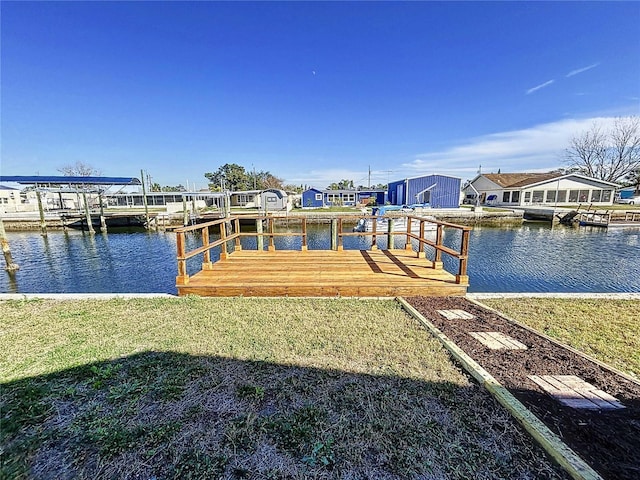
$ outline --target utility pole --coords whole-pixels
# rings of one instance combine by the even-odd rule
[[[368,188],[371,189],[371,169],[369,164],[368,173]]]

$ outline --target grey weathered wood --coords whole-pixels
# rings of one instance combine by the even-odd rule
[[[6,234],[2,218],[0,216],[0,244],[1,244],[5,261],[5,270],[10,272],[14,272],[19,269],[19,266],[15,263],[13,261],[10,249],[10,246],[6,237]]]

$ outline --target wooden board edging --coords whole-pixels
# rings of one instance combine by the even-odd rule
[[[484,304],[478,300],[476,300],[467,296],[466,299],[479,306],[494,313],[509,322],[551,342],[556,345],[566,349],[579,356],[598,365],[603,368],[615,374],[620,376],[633,383],[640,386],[640,380],[610,365],[568,345],[564,344],[558,340],[551,337],[529,326],[522,323],[517,320],[507,316],[503,313]]]
[[[601,476],[594,470],[518,400],[501,384],[443,333],[407,302],[404,298],[398,297],[397,300],[407,312],[422,324],[432,335],[438,339],[454,358],[474,378],[492,394],[527,431],[552,458],[575,480],[602,480]]]

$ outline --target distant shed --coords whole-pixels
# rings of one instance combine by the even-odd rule
[[[433,208],[459,208],[461,185],[461,178],[442,175],[429,175],[404,179],[389,183],[388,190],[388,194],[389,202],[393,205],[407,205],[418,204],[427,205]]]

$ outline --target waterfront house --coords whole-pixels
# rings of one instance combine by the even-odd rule
[[[617,184],[574,173],[568,174],[563,174],[557,173],[498,173],[478,174],[464,189],[465,203],[511,207],[520,206],[574,204],[592,204],[596,206],[605,206],[613,204],[614,194]]]
[[[0,213],[16,212],[19,211],[19,207],[21,204],[21,199],[20,190],[8,186],[0,185]]]
[[[389,183],[388,190],[388,196],[389,202],[393,205],[415,205],[417,204],[434,208],[455,208],[459,207],[460,200],[461,180],[460,178],[443,175],[430,175],[407,178]]]
[[[302,193],[302,208],[320,208],[333,206],[384,205],[386,199],[384,190],[367,189],[368,190],[325,190],[314,188],[309,188]]]

